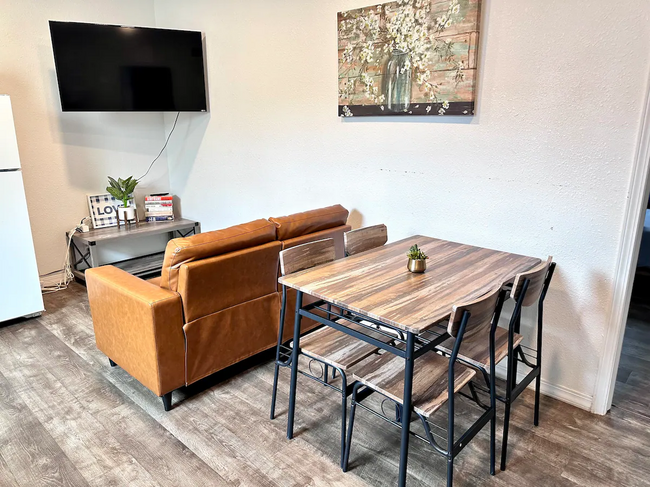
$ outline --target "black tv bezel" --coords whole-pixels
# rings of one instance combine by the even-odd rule
[[[48,26],[50,33],[50,38],[54,62],[55,73],[60,104],[62,112],[112,113],[174,113],[179,112],[204,113],[209,111],[208,98],[208,84],[205,57],[205,38],[202,31],[196,31],[184,29],[176,29],[136,26],[104,23],[48,20]],[[101,26],[122,28],[148,30],[198,33],[201,37],[201,61],[203,72],[205,100],[205,109],[187,110],[144,110],[130,109],[108,110],[86,109],[75,109],[65,108],[61,96],[61,88],[58,71],[58,67],[56,51],[54,47],[54,41],[52,37],[52,31],[50,27],[52,23],[61,24],[77,24]]]

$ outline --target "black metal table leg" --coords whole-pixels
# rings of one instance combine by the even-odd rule
[[[534,425],[539,426],[539,409],[540,399],[541,377],[542,349],[543,308],[543,299],[541,299],[538,308],[538,324],[537,345],[536,366],[539,370],[536,379],[534,413]]]
[[[286,286],[282,285],[282,296],[278,337],[278,341],[276,351],[276,360],[275,364],[274,377],[271,406],[270,417],[272,421],[275,417],[275,407],[276,403],[279,371],[280,366],[281,350],[283,340],[286,305],[286,301],[287,293]]]
[[[412,397],[412,388],[414,364],[414,360],[415,338],[413,333],[409,332],[407,334],[404,381],[403,405],[401,421],[402,425],[401,434],[400,462],[399,471],[399,479],[398,483],[399,487],[405,487],[406,483],[407,471],[408,453],[410,434],[410,424]]]
[[[287,431],[287,438],[292,440],[293,436],[294,418],[295,409],[296,391],[298,368],[298,360],[300,348],[299,344],[300,336],[300,328],[301,318],[300,311],[302,304],[303,293],[301,291],[297,291],[295,309],[295,314],[294,333],[292,349],[291,375]]]
[[[347,403],[347,377],[343,371],[340,371],[341,375],[341,391],[342,395],[341,400],[342,401],[341,408],[342,406],[341,415],[341,468],[345,470],[344,457],[344,453],[346,449],[346,425]]]
[[[495,345],[495,333],[498,320],[495,320],[491,328],[489,349],[490,359],[490,408],[492,411],[492,416],[490,422],[490,474],[495,476],[496,446],[496,368]],[[496,311],[500,314],[500,308]]]

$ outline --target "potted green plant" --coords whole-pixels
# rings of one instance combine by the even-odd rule
[[[129,206],[129,200],[133,198],[133,192],[139,181],[131,176],[124,180],[120,178],[117,180],[109,176],[109,185],[106,189],[106,191],[118,200],[122,202],[123,206],[118,207],[118,219],[125,221],[130,221],[135,219],[136,213],[135,215],[136,209],[135,205]]]
[[[410,272],[417,273],[421,273],[425,272],[426,268],[426,261],[428,257],[420,247],[416,244],[411,247],[407,253],[408,261],[407,267]]]

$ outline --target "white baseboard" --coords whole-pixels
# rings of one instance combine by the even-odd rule
[[[558,385],[548,382],[542,376],[541,385],[541,394],[551,397],[584,410],[591,411],[593,396],[588,394],[583,393]],[[496,376],[505,380],[506,376],[506,371],[505,360],[496,366]],[[524,379],[530,369],[523,367],[517,370],[518,382]],[[534,390],[535,380],[528,386]]]

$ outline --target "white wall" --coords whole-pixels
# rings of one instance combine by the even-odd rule
[[[107,175],[116,177],[141,176],[164,143],[164,130],[162,114],[114,113],[61,113],[48,24],[48,19],[149,26],[154,26],[153,0],[113,0],[109,1],[55,0],[0,0],[0,93],[11,94],[28,205],[39,269],[42,274],[62,267],[65,251],[65,233],[89,213],[85,194],[105,192]],[[140,194],[152,191],[167,190],[169,183],[164,155],[140,186]],[[9,238],[10,232],[2,228],[3,238]]]
[[[249,220],[339,203],[351,209],[355,226],[385,222],[392,241],[416,233],[541,257],[552,253],[559,265],[547,303],[543,378],[546,391],[586,408],[590,407],[612,294],[612,281],[650,60],[650,1],[631,0],[613,10],[610,1],[570,2],[555,0],[484,0],[477,116],[469,118],[337,119],[336,12],[369,4],[358,0],[184,0],[155,0],[156,26],[200,30],[206,35],[211,114],[182,116],[168,158],[171,189],[181,197],[184,215],[201,220],[205,231]]]

